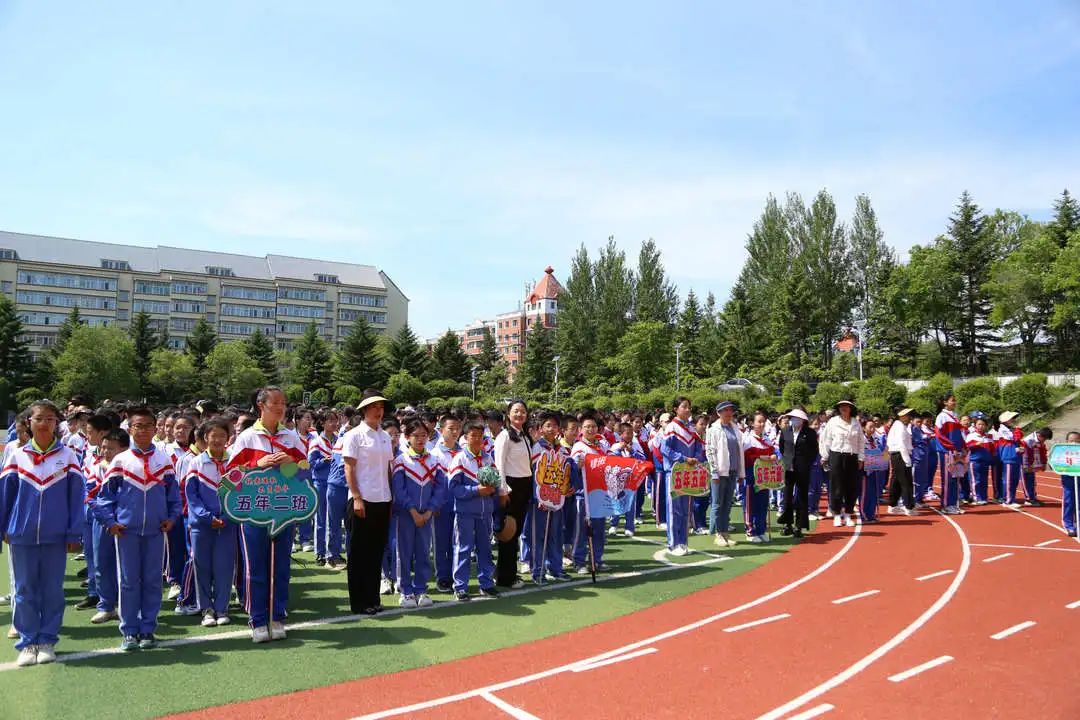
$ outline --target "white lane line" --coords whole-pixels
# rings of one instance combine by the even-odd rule
[[[888,677],[888,680],[895,683],[899,683],[916,676],[926,671],[937,667],[952,661],[954,658],[950,656],[942,656],[922,664],[900,673]]]
[[[522,709],[510,704],[488,692],[482,692],[479,696],[488,702],[517,720],[540,720],[537,716],[533,715]]]
[[[948,570],[944,570],[926,575],[915,578],[918,581],[924,581],[935,578],[951,574],[955,571],[950,569]]]
[[[1061,542],[1060,537],[1055,539],[1049,540],[1036,544],[1035,547],[1043,547]]]
[[[1010,508],[1005,505],[1000,506],[1038,521],[1052,528],[1060,534],[1065,534],[1066,531],[1058,525],[1034,514],[1030,513],[1018,508]]]
[[[855,530],[834,555],[812,571],[780,588],[743,604],[673,629],[594,656],[490,685],[403,706],[395,707],[356,717],[351,720],[380,720],[384,718],[411,714],[464,700],[486,692],[491,693],[541,680],[568,671],[572,671],[574,667],[595,662],[619,655],[688,633],[733,615],[771,601],[809,582],[824,573],[836,564],[849,552],[861,534],[861,523],[857,523]]]
[[[1019,545],[993,544],[972,544],[971,547],[980,547],[1004,549],[1034,550],[1039,551],[1074,552],[1080,552],[1080,549],[1046,547]],[[1050,541],[1054,543],[1059,541]]]
[[[656,648],[650,647],[626,654],[617,656],[589,664],[585,664],[572,668],[572,672],[579,673],[622,662],[658,652]]]
[[[990,636],[993,640],[1001,640],[1027,629],[1036,625],[1036,621],[1025,621]]]
[[[1080,601],[1076,601],[1065,605],[1066,609],[1071,609],[1069,610],[1080,608]]]
[[[962,549],[962,561],[956,575],[948,587],[931,606],[911,623],[885,643],[841,672],[790,701],[759,717],[758,720],[778,720],[816,698],[850,680],[900,645],[925,625],[953,599],[969,571],[971,562],[971,550],[967,536],[962,527],[950,516],[944,515],[938,510],[933,511],[951,525],[960,538]]]
[[[733,633],[761,625],[778,621],[791,617],[791,615],[787,613],[783,613],[743,624],[729,627],[723,629],[723,632],[728,633]]]
[[[832,604],[837,605],[872,596],[880,593],[880,590],[875,589],[857,594],[836,599],[832,601]]]
[[[1009,557],[1013,555],[1013,553],[1009,552],[1008,553],[1004,553],[987,558],[983,559],[983,563],[989,563],[993,562]]]
[[[824,714],[834,709],[834,706],[830,704],[822,704],[803,712],[789,717],[785,720],[811,720]]]
[[[722,562],[731,558],[716,557],[691,563],[673,564],[637,571],[630,571],[598,576],[596,583],[648,576],[680,569],[707,566]],[[250,637],[251,631],[246,629],[161,641],[159,648],[177,647],[216,641]],[[350,622],[362,621],[366,623],[379,621],[364,614],[352,614],[293,623],[286,626],[288,632]],[[501,592],[502,598],[591,585],[591,578],[556,584],[548,584]],[[378,619],[411,613],[437,612],[448,608],[461,607],[455,600],[445,601],[436,601],[433,606],[422,608],[406,608],[398,607],[388,608],[378,615]],[[56,662],[61,663],[75,662],[103,656],[124,654],[116,647],[80,652],[58,654]],[[18,668],[14,662],[0,663],[0,673]],[[473,602],[497,602],[497,600],[481,597],[474,597]]]

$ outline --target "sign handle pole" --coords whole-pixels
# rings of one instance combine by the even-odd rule
[[[540,566],[541,570],[539,580],[540,585],[544,585],[545,572],[548,535],[551,518],[551,510],[545,510],[545,526],[543,542],[541,546],[540,561]],[[535,557],[535,545],[533,551]],[[533,516],[535,519],[535,512]]]
[[[1073,500],[1074,504],[1075,522],[1074,526],[1077,531],[1077,537],[1075,538],[1078,544],[1080,544],[1080,495],[1077,494],[1080,492],[1080,476],[1075,475],[1073,476],[1074,490],[1074,496]]]
[[[592,518],[587,517],[585,521],[585,525],[587,536],[587,540],[589,552],[589,560],[592,582],[594,585],[596,582],[596,569],[594,551],[594,546],[592,534]],[[586,506],[586,512],[588,512],[587,504]]]

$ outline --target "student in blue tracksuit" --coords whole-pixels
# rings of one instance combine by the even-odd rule
[[[95,607],[100,600],[97,586],[98,570],[97,566],[99,558],[94,550],[94,524],[91,512],[91,500],[96,491],[99,465],[103,462],[103,454],[100,446],[105,435],[114,426],[111,417],[104,414],[95,414],[85,420],[83,437],[82,454],[77,450],[85,483],[86,502],[84,506],[84,523],[82,545],[86,562],[87,580],[87,596],[74,606],[78,611]],[[114,562],[114,558],[105,558],[106,562]],[[69,441],[69,446],[74,447]]]
[[[63,583],[67,552],[78,551],[84,523],[84,480],[74,451],[60,442],[56,434],[61,412],[49,401],[37,401],[29,407],[30,441],[13,452],[0,473],[0,530],[9,547],[14,574],[12,623],[19,636],[15,646],[19,653],[15,664],[20,667],[53,662],[64,612]]]
[[[1077,476],[1061,475],[1063,493],[1062,506],[1062,525],[1069,537],[1077,537],[1080,529],[1080,518],[1078,518],[1078,490],[1080,490],[1080,481]],[[1073,431],[1068,433],[1066,443],[1073,444],[1080,443],[1080,432]]]
[[[308,445],[308,458],[313,485],[317,495],[317,509],[314,521],[314,548],[317,566],[325,566],[327,559],[328,531],[328,479],[333,463],[333,449],[337,441],[337,432],[340,426],[340,417],[337,412],[331,409],[319,414],[316,419],[317,434]],[[341,482],[344,482],[343,465],[341,465]],[[340,451],[337,458],[341,464]]]
[[[447,501],[435,512],[433,530],[434,559],[436,587],[440,592],[448,592],[452,591],[453,559],[453,536],[454,520],[453,501]],[[431,452],[440,465],[444,474],[448,472],[453,459],[461,450],[459,442],[462,426],[461,418],[451,412],[443,417],[440,426],[439,438]]]
[[[206,450],[187,464],[184,492],[187,498],[187,517],[192,550],[196,606],[203,616],[202,627],[210,627],[229,624],[228,606],[235,567],[238,533],[237,526],[223,512],[219,496],[219,488],[226,469],[227,455],[225,447],[230,435],[228,423],[220,418],[205,421],[196,431],[199,442],[206,445]]]
[[[133,408],[128,414],[132,447],[115,458],[106,471],[105,483],[98,496],[99,516],[116,540],[120,577],[119,609],[122,650],[151,649],[157,646],[155,634],[161,603],[161,575],[166,535],[180,516],[181,506],[173,465],[164,451],[153,445],[156,417],[148,408]]]
[[[975,411],[970,414],[973,424],[966,437],[966,444],[969,459],[968,470],[968,478],[973,504],[979,506],[986,505],[988,501],[988,483],[991,473],[996,461],[996,449],[995,438],[987,431],[988,425],[984,414],[980,411]]]
[[[861,483],[859,502],[860,520],[865,523],[877,523],[877,509],[881,494],[887,478],[887,471],[878,470],[868,471],[865,468],[859,472]],[[885,457],[889,457],[885,450],[886,435],[876,435],[876,423],[872,420],[867,420],[863,425],[866,449],[876,449]]]
[[[923,415],[917,415],[911,424],[912,444],[912,471],[914,487],[914,495],[917,506],[926,501],[926,496],[930,491],[932,476],[928,460],[933,454],[930,444],[933,436],[927,432],[925,422],[929,419]]]
[[[1017,490],[1023,472],[1022,465],[1023,456],[1026,448],[1023,433],[1021,429],[1013,427],[1013,423],[1019,415],[1012,411],[1004,411],[999,418],[1000,424],[996,435],[997,454],[1001,468],[1001,475],[1002,503],[1017,509],[1023,506],[1017,502]]]
[[[315,418],[314,412],[308,408],[299,408],[294,411],[294,420],[293,427],[305,456],[309,457],[311,444],[316,435],[313,430]],[[295,531],[296,539],[293,551],[314,552],[313,534],[314,518],[301,523],[296,525]],[[297,475],[309,483],[313,483],[310,467],[298,469]]]
[[[326,531],[325,540],[326,566],[333,570],[346,570],[346,565],[342,557],[342,544],[344,521],[348,503],[348,488],[345,477],[344,460],[342,454],[344,435],[332,445],[331,460],[326,481]]]
[[[599,433],[599,426],[592,413],[585,413],[580,417],[581,436],[571,449],[572,469],[574,476],[576,521],[574,530],[572,559],[576,574],[590,574],[590,567],[598,572],[604,570],[603,553],[605,545],[605,518],[589,518],[584,488],[584,466],[585,458],[592,455],[607,455],[609,447]],[[588,554],[591,546],[591,560]]]
[[[166,541],[165,571],[170,587],[168,599],[177,601],[177,610],[182,611],[186,606],[182,584],[184,577],[185,565],[189,556],[185,517],[186,510],[183,489],[183,474],[177,474],[176,479],[181,502],[181,514],[167,534]],[[181,462],[187,455],[192,442],[196,423],[195,417],[179,413],[174,416],[173,427],[173,442],[166,444],[164,449],[176,473]],[[180,614],[194,614],[193,610]]]
[[[611,446],[609,453],[614,456],[629,457],[643,462],[648,460],[644,450],[636,438],[631,424],[624,422],[617,424],[618,442]],[[608,534],[613,536],[617,534],[620,521],[624,523],[624,533],[626,537],[633,537],[636,529],[635,522],[638,515],[637,496],[635,496],[635,504],[622,516],[613,518]]]
[[[119,569],[117,565],[116,538],[108,532],[107,519],[100,512],[97,498],[105,484],[106,472],[117,455],[129,449],[130,445],[130,438],[127,432],[119,428],[114,428],[105,434],[101,442],[101,462],[96,466],[93,486],[88,492],[88,505],[91,510],[93,529],[93,550],[96,560],[96,586],[98,594],[97,611],[90,621],[93,624],[101,624],[118,618],[117,609],[119,601]],[[90,486],[89,477],[86,485]]]
[[[494,468],[493,457],[484,452],[484,425],[473,420],[465,428],[466,447],[452,461],[449,473],[449,488],[453,498],[455,517],[454,591],[458,601],[469,601],[468,588],[471,555],[475,552],[480,593],[489,597],[499,597],[499,592],[495,589],[494,566],[491,545],[496,504],[502,502],[504,488],[480,484],[478,477],[483,468]]]
[[[942,511],[947,514],[962,514],[959,508],[961,479],[950,473],[950,460],[957,457],[963,460],[966,456],[964,430],[955,411],[957,403],[955,394],[950,393],[942,400],[942,407],[934,423],[934,449],[937,456],[937,464],[941,479],[941,499]]]
[[[692,408],[690,399],[682,395],[675,399],[673,406],[675,417],[664,430],[665,435],[660,445],[665,474],[670,477],[674,465],[685,462],[691,467],[706,461],[703,439],[698,434],[696,429],[690,422]],[[668,513],[668,546],[673,555],[682,556],[688,553],[688,541],[690,496],[672,496],[669,491],[667,495]]]
[[[545,578],[558,581],[570,580],[562,563],[563,528],[562,515],[568,497],[573,497],[573,487],[559,487],[571,474],[569,451],[559,441],[561,418],[557,412],[545,411],[539,415],[539,428],[540,436],[532,446],[530,460],[534,474],[535,501],[528,519],[532,548],[530,568],[534,583],[541,584]]]
[[[391,509],[389,520],[389,533],[384,550],[382,562],[382,577],[380,585],[380,595],[392,595],[396,590],[398,582],[396,571],[396,519]],[[402,445],[399,441],[401,437],[401,428],[397,419],[391,417],[382,421],[382,429],[390,436],[393,455],[395,461],[403,451]],[[346,552],[349,548],[350,534],[346,533]]]
[[[408,447],[396,460],[391,477],[391,489],[393,500],[393,511],[397,518],[396,535],[396,570],[402,607],[430,607],[433,603],[427,591],[431,573],[431,555],[434,515],[445,505],[448,490],[446,476],[438,460],[427,451],[428,431],[422,419],[415,417],[405,421],[404,434],[408,441]]]

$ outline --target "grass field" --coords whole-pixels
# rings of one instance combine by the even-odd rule
[[[345,574],[315,566],[309,553],[294,555],[289,624],[309,623],[290,631],[288,640],[259,646],[252,645],[241,613],[230,627],[202,629],[198,617],[175,616],[170,602],[164,600],[158,634],[165,646],[149,652],[115,653],[120,638],[116,622],[96,627],[88,623],[92,612],[67,609],[58,652],[90,655],[49,666],[13,669],[14,650],[0,660],[0,718],[125,718],[144,718],[330,684],[350,679],[419,667],[531,641],[614,618],[727,580],[756,567],[790,548],[791,540],[774,533],[772,545],[743,545],[720,551],[707,536],[690,538],[690,548],[730,558],[710,564],[672,568],[665,563],[686,565],[715,559],[697,552],[683,558],[655,558],[664,537],[650,525],[634,539],[609,538],[605,558],[614,573],[645,573],[595,584],[587,582],[538,588],[531,584],[511,596],[459,605],[447,595],[432,593],[434,608],[360,619],[348,617]],[[73,605],[83,594],[73,576],[80,563],[70,561],[66,594]],[[0,623],[10,623],[10,607],[1,607]],[[6,594],[9,574],[0,572],[0,589]],[[396,606],[396,597],[383,598],[389,607]]]

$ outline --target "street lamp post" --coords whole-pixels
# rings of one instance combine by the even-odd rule
[[[472,400],[475,401],[476,399],[476,383],[478,371],[478,367],[474,365],[471,369],[471,380]]]
[[[855,320],[854,325],[858,333],[858,340],[857,355],[859,371],[859,381],[864,380],[863,361],[864,333],[867,324],[865,319],[860,318]]]
[[[676,391],[679,391],[681,387],[680,381],[681,361],[681,351],[682,343],[676,342],[674,346],[676,353]]]
[[[554,404],[558,405],[559,377],[559,364],[560,356],[558,355],[553,356],[554,366]]]

